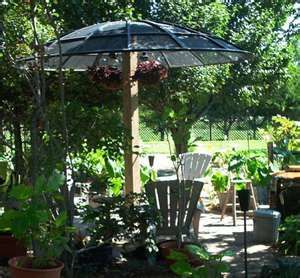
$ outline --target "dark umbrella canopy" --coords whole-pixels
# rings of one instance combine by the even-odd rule
[[[219,38],[192,29],[179,26],[173,24],[159,23],[151,21],[142,20],[138,21],[122,21],[99,23],[77,30],[60,38],[62,59],[62,66],[64,69],[85,70],[91,66],[101,64],[109,64],[111,57],[110,53],[114,53],[114,63],[122,64],[122,52],[139,52],[139,57],[143,56],[150,60],[156,60],[169,67],[201,66],[208,65],[230,63],[238,63],[249,58],[251,53],[241,50],[236,46]],[[60,63],[59,42],[55,41],[46,47],[45,54],[46,59],[45,64],[45,69],[54,70],[58,68]],[[30,62],[34,58],[27,58],[22,61]]]

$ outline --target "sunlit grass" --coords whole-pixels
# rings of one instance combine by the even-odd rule
[[[205,152],[212,153],[220,151],[233,150],[231,149],[240,150],[258,150],[267,148],[267,142],[260,140],[231,140],[229,141],[202,141],[196,142],[194,146],[190,148],[190,151],[197,152]],[[156,153],[169,154],[169,149],[167,141],[154,141],[150,142],[143,142],[142,147],[143,153]],[[174,149],[173,143],[171,143],[171,147]]]

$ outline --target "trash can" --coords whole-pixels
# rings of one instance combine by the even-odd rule
[[[277,243],[279,234],[278,230],[280,223],[281,215],[278,211],[267,209],[259,209],[255,211],[254,210],[254,215],[253,219],[254,223],[254,241],[261,243]]]

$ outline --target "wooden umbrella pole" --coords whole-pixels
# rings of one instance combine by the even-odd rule
[[[137,66],[138,59],[137,52],[124,52],[123,55],[123,66],[122,73],[124,82],[123,89],[123,120],[126,131],[125,152],[125,194],[132,192],[137,193],[141,191],[140,171],[139,152],[140,154],[139,137],[139,123],[138,100],[138,81],[131,81],[131,76],[133,76]]]

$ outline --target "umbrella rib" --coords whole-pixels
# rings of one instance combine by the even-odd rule
[[[163,55],[162,56],[166,63],[169,68],[171,68],[171,66],[164,52],[163,51],[159,52]]]
[[[195,51],[191,51],[192,55],[198,60],[203,64],[201,65],[205,65],[204,61],[193,52]]]
[[[185,34],[188,35],[197,35],[202,36],[210,40],[221,47],[221,48],[228,49],[225,47],[221,44],[216,41],[212,36],[212,35],[201,32],[198,32],[198,31],[191,28],[185,26],[181,26],[178,24],[174,23],[170,23],[166,22],[166,24],[170,24],[176,27],[187,30],[188,31],[193,33],[195,34]],[[233,46],[234,47],[238,49],[236,50],[242,50],[239,47],[232,43],[230,43],[221,38],[217,37],[214,37],[221,40],[228,44]]]
[[[156,27],[158,29],[168,34],[179,46],[183,48],[187,48],[185,44],[184,46],[184,43],[177,39],[177,38],[174,34],[169,31],[164,29],[156,23],[151,21],[146,20],[142,20],[140,21]]]
[[[92,32],[92,37],[90,37],[90,39],[94,39],[112,37],[120,37],[129,35],[127,33],[119,34],[112,34],[94,35]],[[167,35],[163,33],[151,32],[145,33],[139,32],[131,32],[131,35],[156,36],[165,36]],[[71,42],[82,41],[86,39],[86,37],[81,37],[69,38],[63,39],[65,38],[61,37],[61,43],[66,43]],[[207,37],[204,35],[206,34],[196,33],[189,33],[179,32],[175,32],[170,34],[177,35],[182,35],[190,37],[199,36]],[[47,45],[50,45],[55,42],[55,40],[51,42],[47,42]]]
[[[63,67],[67,62],[68,61],[69,61],[72,56],[73,58],[73,55],[69,55],[62,64],[61,67]],[[85,41],[87,41],[90,37],[91,39],[91,37],[93,33],[91,33],[91,34],[87,36],[84,40]],[[80,48],[82,44],[82,43],[78,45],[74,48],[72,49],[75,50],[76,50]],[[95,60],[97,60],[98,55],[99,56],[98,54]],[[59,39],[60,41],[60,38]]]

